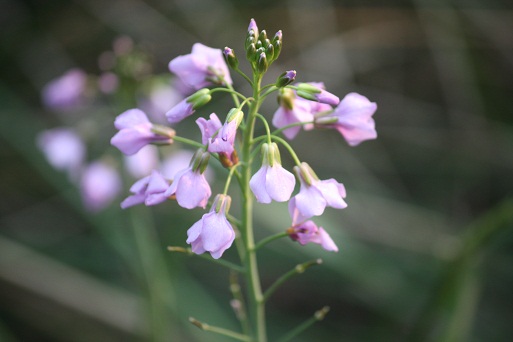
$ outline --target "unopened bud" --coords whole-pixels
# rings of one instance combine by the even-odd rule
[[[268,65],[266,56],[265,52],[261,52],[259,56],[257,64],[257,68],[260,73],[263,73],[267,71]]]
[[[295,70],[291,70],[283,73],[277,78],[275,85],[279,88],[285,87],[285,86],[290,84],[295,80],[296,76],[296,72]]]
[[[256,47],[254,43],[252,43],[247,47],[246,52],[246,56],[248,60],[248,61],[252,62],[256,53],[257,52]]]
[[[258,28],[255,20],[252,18],[248,27],[248,35],[252,34],[256,39],[258,36]]]
[[[225,47],[223,51],[223,55],[227,64],[233,69],[236,70],[238,67],[239,62],[233,50],[234,49],[228,48],[230,47]]]
[[[262,43],[267,39],[267,35],[265,30],[263,30],[259,33],[258,40],[261,41]]]
[[[266,54],[267,59],[271,62],[274,61],[274,48],[272,44],[268,44],[265,52]]]

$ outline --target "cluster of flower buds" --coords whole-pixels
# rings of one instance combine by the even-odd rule
[[[251,19],[248,30],[245,42],[245,47],[247,60],[251,63],[253,69],[261,73],[266,72],[269,66],[279,57],[282,47],[282,32],[281,30],[277,32],[272,39],[269,39],[265,30],[259,31],[256,23],[254,19]]]

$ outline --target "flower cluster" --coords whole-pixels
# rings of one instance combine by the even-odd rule
[[[108,207],[120,194],[123,186],[119,168],[118,156],[108,152],[98,155],[96,151],[88,151],[88,145],[100,136],[106,136],[100,131],[110,126],[111,117],[103,115],[93,115],[106,102],[117,101],[125,96],[128,90],[133,91],[133,85],[140,80],[145,79],[137,88],[137,94],[145,95],[137,99],[142,110],[130,110],[116,118],[115,126],[120,130],[111,142],[126,154],[123,161],[129,176],[136,178],[147,176],[153,169],[157,169],[167,176],[173,176],[160,163],[159,153],[154,146],[142,148],[150,143],[158,145],[171,143],[174,133],[171,128],[150,123],[146,113],[159,124],[167,122],[161,113],[177,104],[184,95],[192,92],[190,88],[172,79],[171,75],[152,75],[148,56],[127,37],[120,37],[115,40],[111,50],[104,51],[97,60],[101,74],[89,74],[78,68],[69,69],[63,75],[48,82],[41,91],[42,102],[46,109],[56,114],[67,125],[45,130],[38,135],[36,143],[52,167],[67,174],[69,181],[77,187],[81,194],[85,209],[96,213]],[[183,163],[172,156],[164,158],[174,160],[174,165]],[[189,163],[192,153],[189,153],[185,165]],[[123,143],[129,139],[132,143],[127,145]]]
[[[273,84],[261,87],[262,77],[280,54],[283,36],[281,30],[269,38],[265,30],[259,30],[253,18],[248,28],[244,46],[246,58],[251,65],[252,77],[247,76],[239,67],[239,61],[233,49],[228,47],[222,50],[208,47],[199,43],[194,44],[191,53],[176,57],[169,64],[169,69],[184,84],[195,91],[161,114],[174,126],[194,114],[209,102],[215,93],[227,93],[232,96],[234,104],[223,119],[215,113],[195,119],[201,133],[201,144],[180,136],[175,129],[152,123],[140,109],[129,109],[117,117],[114,124],[119,131],[110,142],[127,155],[135,153],[148,144],[170,144],[175,141],[199,147],[187,167],[176,173],[172,179],[166,179],[155,170],[135,183],[130,189],[131,195],[122,204],[123,209],[138,204],[153,205],[172,200],[184,208],[206,207],[212,192],[204,173],[212,154],[228,171],[224,191],[216,195],[208,212],[187,231],[187,242],[195,254],[208,252],[217,260],[232,244],[239,228],[242,235],[247,234],[244,227],[234,227],[234,222],[228,214],[231,200],[228,190],[233,177],[237,178],[243,196],[247,196],[249,188],[258,203],[287,202],[291,219],[291,227],[285,230],[290,238],[302,245],[309,243],[319,244],[328,251],[338,251],[337,246],[322,227],[318,227],[311,219],[324,213],[326,207],[341,209],[347,207],[345,186],[334,179],[321,180],[307,163],[301,162],[287,141],[295,138],[302,128],[306,130],[325,128],[338,130],[350,146],[355,146],[366,140],[377,138],[372,116],[378,107],[365,97],[356,93],[347,94],[342,100],[327,90],[322,82],[306,82],[294,83],[297,75],[296,70],[284,71]],[[272,117],[272,123],[277,130],[272,132],[265,116],[257,112],[262,102],[273,92],[277,93],[279,106]],[[253,96],[247,97],[234,90],[230,69],[241,75],[253,88]],[[292,173],[282,165],[279,146],[288,151],[295,162]],[[254,137],[254,126],[261,121],[267,133],[260,137]],[[253,171],[255,155],[259,150],[262,158],[259,169]],[[300,184],[297,193],[293,195],[297,180]],[[280,138],[282,133],[288,140]]]

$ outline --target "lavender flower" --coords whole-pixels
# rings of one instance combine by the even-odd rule
[[[313,221],[310,220],[305,222],[295,225],[287,230],[287,232],[292,240],[296,241],[302,245],[306,245],[308,243],[315,243],[321,245],[325,250],[330,251],[338,252],[338,248],[327,232],[321,227],[317,227]]]
[[[68,71],[60,77],[49,82],[42,90],[42,99],[44,104],[49,108],[59,110],[64,110],[71,109],[83,103],[87,80],[87,74],[78,68],[75,68]]]
[[[202,134],[202,144],[207,145],[211,137],[219,131],[223,126],[217,115],[214,113],[212,113],[209,120],[204,119],[206,118],[201,117],[196,120],[196,122]]]
[[[39,134],[37,138],[37,144],[50,164],[51,165],[58,170],[67,172],[71,180],[76,179],[84,161],[86,149],[84,144],[80,137],[72,129],[64,128],[57,128],[45,131]]]
[[[293,91],[290,89],[283,89],[283,90],[279,98],[280,106],[274,114],[272,122],[276,128],[280,128],[297,123],[313,121],[313,115],[310,111],[310,106],[308,101],[296,98]],[[290,140],[294,138],[299,133],[301,126],[297,125],[283,130],[283,134]]]
[[[209,138],[208,152],[217,153],[224,153],[230,156],[234,150],[234,145],[237,129],[237,120],[233,120],[229,122],[225,122],[219,130],[217,134]]]
[[[193,158],[189,166],[176,174],[171,184],[164,194],[168,197],[175,195],[178,204],[184,208],[191,209],[195,207],[200,207],[205,208],[209,198],[211,195],[211,189],[205,177],[204,172],[208,162],[209,154],[200,150],[193,156]]]
[[[221,50],[211,48],[199,43],[193,45],[191,54],[179,56],[173,59],[169,64],[170,71],[174,73],[186,84],[196,89],[200,89],[211,85],[232,84],[232,80]]]
[[[323,180],[319,179],[307,163],[301,163],[301,167],[295,166],[294,170],[300,181],[300,192],[289,201],[289,212],[292,218],[294,224],[304,221],[314,216],[318,216],[322,214],[327,206],[340,209],[348,207],[344,200],[346,193],[344,185],[333,179]]]
[[[154,169],[151,174],[135,182],[130,189],[130,192],[134,194],[126,198],[121,204],[121,208],[125,209],[135,205],[144,203],[148,206],[155,205],[164,202],[168,198],[165,193],[169,186],[169,184],[162,175]]]
[[[321,127],[331,127],[337,129],[344,137],[350,146],[355,146],[366,140],[375,139],[377,135],[375,128],[375,123],[372,117],[377,109],[376,103],[369,101],[366,97],[356,93],[348,93],[343,99],[333,112],[327,115],[316,118],[315,125]]]
[[[168,121],[173,124],[181,121],[185,118],[193,114],[197,108],[201,107],[207,103],[211,100],[210,89],[204,88],[197,91],[190,96],[184,99],[177,104],[166,113],[166,117]]]
[[[297,95],[304,98],[308,100],[315,101],[333,106],[339,105],[340,100],[337,96],[331,93],[324,90],[324,85],[319,82],[317,83],[301,83],[297,85]]]
[[[80,184],[80,188],[84,204],[87,209],[93,212],[97,212],[105,208],[114,200],[121,190],[122,186],[121,178],[115,169],[108,164],[100,161],[97,161],[87,166],[83,172]]]
[[[280,106],[274,114],[272,122],[275,127],[280,128],[293,124],[300,123],[304,123],[303,128],[308,130],[313,128],[313,124],[309,124],[308,122],[313,122],[315,114],[332,109],[330,105],[322,103],[310,101],[296,96],[296,93],[291,89],[285,88],[280,91],[279,100]],[[294,138],[299,132],[302,126],[298,125],[284,129],[283,134],[290,140]],[[316,85],[322,85],[322,83],[312,83]]]
[[[130,156],[125,156],[124,161],[125,167],[129,174],[136,178],[140,178],[146,175],[150,174],[153,169],[157,168],[159,161],[158,151],[156,146],[150,145],[142,149],[135,154]]]
[[[278,147],[275,143],[270,144],[263,144],[262,149],[263,159],[262,166],[253,176],[250,181],[250,187],[259,203],[270,203],[272,199],[278,202],[283,202],[289,200],[295,185],[295,179],[294,175],[282,167],[280,159]]]
[[[220,258],[225,250],[231,246],[235,238],[235,232],[226,217],[231,201],[231,197],[227,195],[217,195],[209,212],[203,215],[201,219],[188,229],[187,233],[188,237],[186,242],[191,245],[192,251],[197,254],[201,254],[208,251],[214,259]]]
[[[116,128],[120,130],[111,140],[111,144],[115,146],[125,154],[130,155],[137,153],[141,148],[151,143],[172,143],[175,132],[171,128],[160,126],[156,126],[149,121],[145,113],[138,109],[130,109],[119,115],[116,119],[114,124]]]

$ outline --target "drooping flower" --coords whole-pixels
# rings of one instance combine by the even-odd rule
[[[295,185],[295,179],[294,175],[282,167],[278,148],[275,142],[270,145],[266,143],[262,145],[262,153],[263,155],[262,166],[252,177],[250,181],[250,187],[258,202],[263,203],[270,203],[272,199],[278,202],[283,202],[289,200]]]
[[[170,71],[174,73],[186,84],[196,89],[200,89],[212,85],[221,85],[232,84],[232,80],[221,50],[208,47],[200,43],[195,43],[190,54],[179,56],[173,59],[169,64]]]
[[[208,251],[214,259],[220,258],[226,249],[231,246],[235,238],[235,232],[226,217],[231,201],[231,196],[218,194],[216,197],[209,212],[203,215],[201,219],[188,229],[187,233],[188,237],[186,242],[191,245],[192,251],[197,254],[201,254]]]
[[[366,140],[375,139],[377,135],[375,128],[375,123],[372,117],[377,109],[376,103],[369,101],[367,97],[361,95],[356,93],[348,93],[343,99],[333,112],[327,115],[321,116],[315,120],[315,125],[321,127],[329,127],[337,129],[344,137],[350,146],[355,146]]]
[[[125,209],[135,205],[145,203],[145,205],[150,206],[164,202],[168,198],[165,193],[169,186],[169,184],[159,171],[153,170],[150,175],[143,178],[135,182],[130,189],[130,192],[134,194],[126,198],[121,204],[121,208]]]
[[[301,97],[305,98],[305,99],[322,103],[334,106],[338,105],[340,103],[340,99],[335,95],[329,92],[324,89],[324,84],[319,82],[315,83],[301,83],[297,85],[297,89],[296,94]]]
[[[76,180],[76,179],[84,161],[86,149],[84,143],[74,130],[66,128],[57,128],[45,131],[39,134],[37,138],[37,144],[50,164],[51,165],[58,170],[67,172],[71,180]]]
[[[199,90],[190,96],[184,99],[177,104],[168,111],[166,113],[166,117],[169,123],[173,124],[181,121],[195,112],[195,110],[199,108],[207,103],[211,100],[210,89],[204,88]]]
[[[114,125],[119,131],[111,140],[111,144],[115,146],[125,154],[130,155],[137,153],[140,149],[150,143],[169,144],[173,142],[173,138],[175,134],[174,130],[168,127],[161,126],[152,124],[148,119],[145,113],[138,109],[130,109],[119,115],[115,120]]]
[[[80,69],[75,68],[68,71],[60,77],[49,82],[42,90],[42,98],[43,102],[48,108],[55,109],[71,109],[83,103],[87,80],[87,74]]]
[[[175,195],[178,203],[182,208],[191,209],[197,207],[205,208],[209,198],[211,195],[211,189],[204,175],[205,170],[208,163],[209,153],[205,152],[200,149],[194,155],[188,167],[178,172],[175,176],[171,184],[164,194],[168,197]]]
[[[295,166],[294,170],[300,182],[300,192],[289,201],[289,212],[292,218],[294,224],[304,221],[314,216],[318,216],[322,214],[327,206],[340,209],[348,207],[344,200],[346,193],[344,185],[338,182],[334,179],[320,180],[307,163],[301,163],[301,167]]]
[[[338,248],[327,232],[321,227],[317,227],[317,226],[313,221],[309,220],[301,223],[288,228],[287,232],[292,240],[296,241],[302,245],[306,245],[308,243],[313,243],[321,245],[325,250],[330,251],[338,252]]]
[[[121,190],[122,186],[121,178],[115,169],[107,163],[100,161],[92,163],[84,169],[81,179],[80,188],[84,204],[87,209],[93,212],[97,212],[105,208],[114,200]]]

